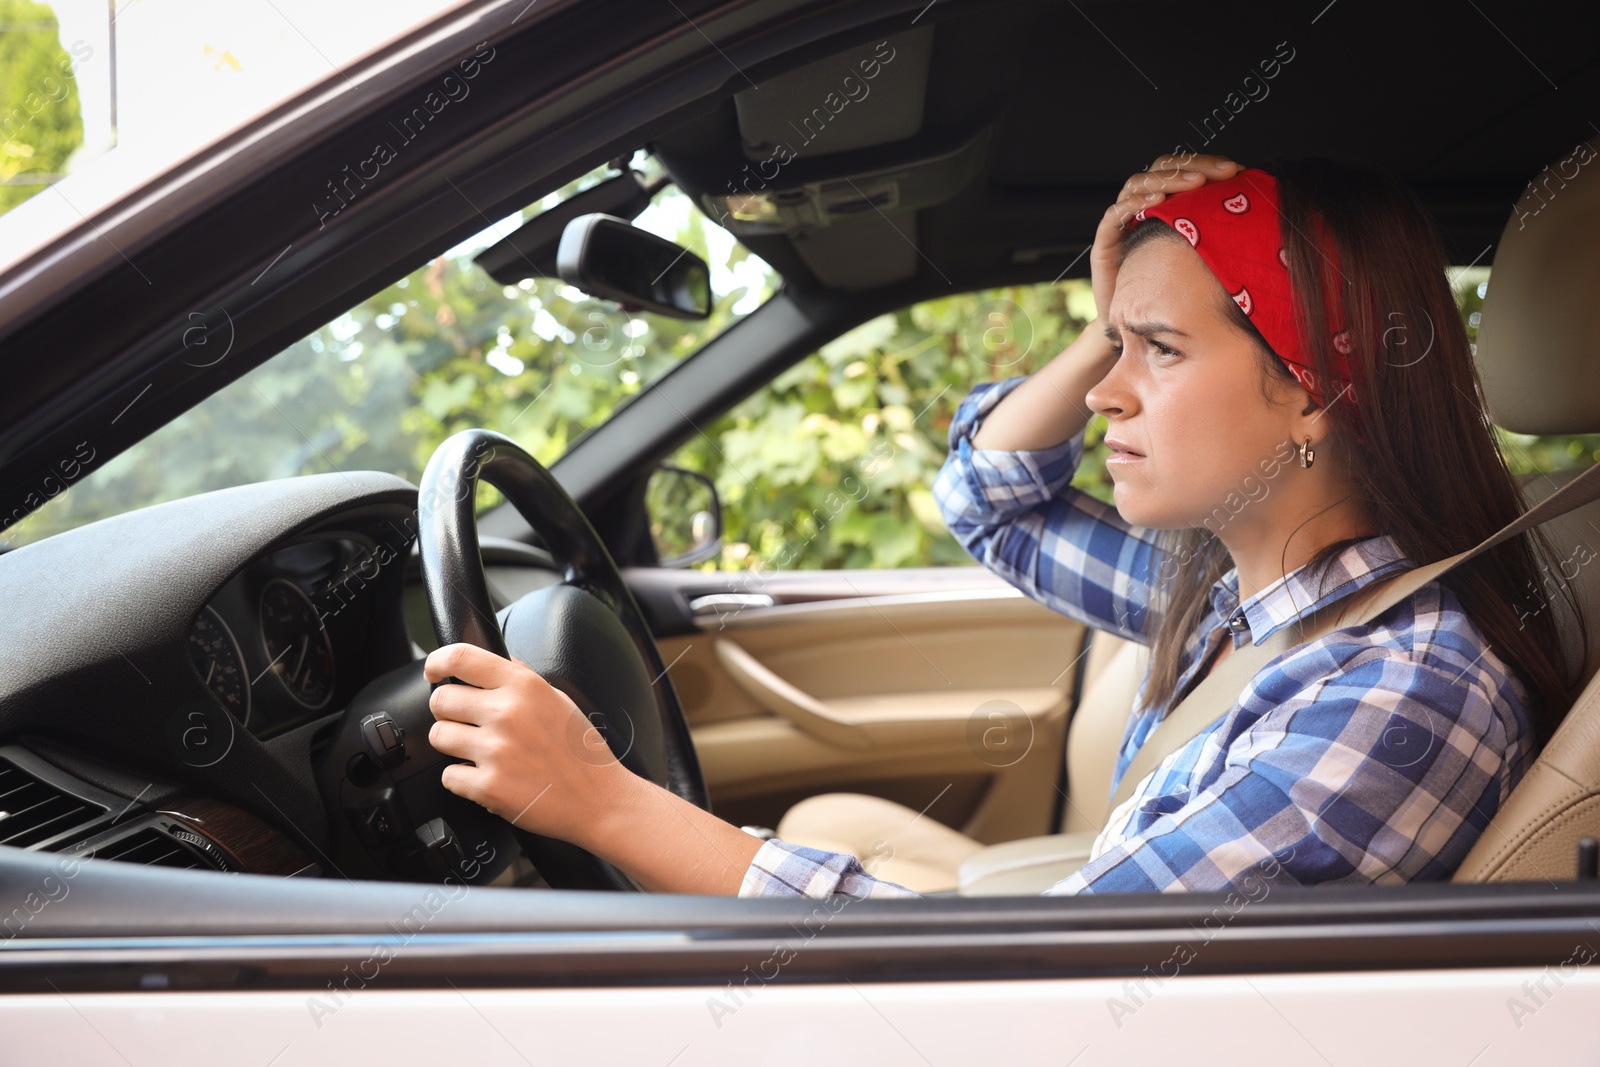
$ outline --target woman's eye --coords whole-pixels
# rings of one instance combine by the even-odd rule
[[[1176,356],[1180,354],[1175,350],[1156,341],[1147,339],[1146,343],[1160,356]],[[1120,358],[1124,351],[1123,344],[1112,343],[1111,348],[1114,358]]]

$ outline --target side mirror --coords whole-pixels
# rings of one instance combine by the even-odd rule
[[[703,474],[663,464],[652,473],[646,487],[646,505],[652,538],[661,567],[686,567],[713,557],[719,553],[722,545],[722,527],[720,501],[713,481]]]
[[[563,231],[557,254],[558,275],[563,281],[591,295],[615,300],[626,306],[681,319],[706,319],[712,311],[708,264],[687,249],[635,227],[622,219],[597,212],[572,218]]]

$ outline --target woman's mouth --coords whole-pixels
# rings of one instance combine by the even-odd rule
[[[1119,443],[1108,442],[1109,454],[1107,458],[1108,463],[1114,462],[1123,463],[1136,461],[1145,458],[1143,454],[1134,451],[1123,446]]]

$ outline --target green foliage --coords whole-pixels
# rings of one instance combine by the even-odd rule
[[[75,61],[59,43],[57,20],[47,5],[29,0],[0,0],[0,59],[0,213],[9,210],[47,187],[65,168],[68,158],[84,141],[76,79],[72,75]]]
[[[867,322],[780,374],[768,387],[744,401],[683,448],[672,462],[713,476],[722,499],[725,530],[724,568],[879,568],[969,563],[970,558],[946,529],[929,488],[946,456],[948,429],[957,404],[977,382],[1033,373],[1072,340],[1095,311],[1087,282],[1073,281],[1055,285],[1015,287],[934,299]],[[1079,482],[1110,499],[1102,457],[1079,470]]]

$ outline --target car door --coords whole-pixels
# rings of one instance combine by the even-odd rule
[[[1600,977],[1595,967],[1594,893],[1580,884],[1286,888],[1258,883],[1231,893],[1133,894],[1103,899],[748,900],[234,875],[90,860],[60,868],[58,856],[0,848],[17,935],[0,942],[0,1026],[6,1063],[136,1064],[571,1063],[670,1065],[812,1062],[822,1044],[832,1061],[880,1064],[1348,1064],[1352,1063],[1573,1064],[1590,1062]]]

